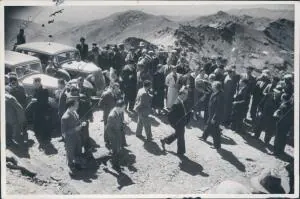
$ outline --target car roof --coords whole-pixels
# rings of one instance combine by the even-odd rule
[[[6,50],[5,53],[5,64],[12,66],[19,65],[19,64],[23,64],[31,62],[40,62],[40,60],[36,57],[17,52],[11,51]]]
[[[67,45],[51,42],[30,42],[32,43],[27,43],[19,45],[18,45],[16,49],[18,50],[19,49],[31,51],[43,53],[44,54],[53,55],[64,52],[69,51],[77,51],[77,49],[73,47]]]

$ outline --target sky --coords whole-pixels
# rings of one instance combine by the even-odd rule
[[[276,10],[281,9],[287,9],[291,10],[294,9],[294,5],[280,4],[271,4],[249,5],[234,5],[222,4],[216,5],[183,5],[157,6],[92,6],[94,7],[86,6],[63,6],[64,10],[62,14],[55,16],[56,21],[67,21],[71,23],[80,23],[91,20],[104,18],[116,12],[122,12],[128,10],[140,10],[152,14],[159,15],[182,16],[196,16],[213,14],[221,10],[224,11],[232,9],[262,8],[272,9]],[[38,23],[43,23],[49,19],[49,15],[58,9],[55,7],[23,7],[14,12],[11,17],[21,19],[27,19],[29,18]],[[13,12],[9,12],[10,14]]]

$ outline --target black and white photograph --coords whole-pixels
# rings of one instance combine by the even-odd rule
[[[247,198],[254,196],[286,195],[293,198],[299,197],[299,169],[298,136],[295,120],[294,93],[298,76],[294,70],[295,59],[300,59],[295,53],[295,24],[295,4],[225,3],[188,4],[184,5],[167,4],[89,5],[65,5],[62,1],[61,5],[4,6],[4,44],[1,95],[5,108],[1,107],[5,117],[1,119],[4,131],[0,133],[4,141],[2,155],[6,161],[2,164],[5,186],[4,195],[20,195],[24,196],[47,195],[89,195],[125,197],[174,198],[189,195],[196,197],[213,194],[247,194]]]

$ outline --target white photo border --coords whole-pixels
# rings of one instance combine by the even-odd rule
[[[91,1],[79,0],[75,1],[66,0],[58,7],[71,6],[127,6],[137,6],[160,5],[187,5],[228,4],[258,5],[259,4],[287,4],[294,5],[295,9],[294,10],[295,15],[294,22],[295,27],[294,44],[294,76],[295,88],[294,93],[295,97],[294,112],[294,139],[295,143],[294,148],[294,161],[295,181],[294,185],[295,189],[294,194],[136,194],[126,195],[128,194],[119,195],[115,194],[111,195],[104,194],[98,195],[22,195],[6,195],[6,160],[5,153],[6,149],[5,140],[5,118],[4,77],[3,68],[0,74],[0,90],[1,104],[0,108],[1,112],[1,178],[1,194],[3,198],[16,199],[35,199],[39,198],[48,199],[61,199],[82,198],[86,199],[93,198],[181,198],[186,197],[217,198],[299,198],[299,76],[300,42],[299,38],[300,34],[300,4],[296,1],[96,1],[98,0]],[[4,6],[56,6],[52,0],[4,0],[0,1],[0,17],[2,30],[4,30]],[[0,57],[1,65],[4,66],[4,31],[0,31],[0,36],[1,40],[0,45]]]

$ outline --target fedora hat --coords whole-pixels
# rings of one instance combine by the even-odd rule
[[[145,42],[140,41],[142,42],[139,43],[139,47],[144,47],[145,46]]]
[[[262,173],[258,176],[254,176],[256,177],[251,178],[251,184],[255,191],[271,194],[284,194],[285,192],[285,191],[281,184],[281,178],[277,176],[273,173],[271,169],[266,169],[262,171]]]
[[[251,194],[251,190],[244,185],[238,182],[230,180],[225,180],[208,191],[211,194]]]
[[[278,93],[282,93],[283,89],[282,85],[281,84],[277,84],[277,85],[273,90],[273,91]]]

